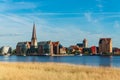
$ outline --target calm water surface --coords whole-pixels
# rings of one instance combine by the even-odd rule
[[[116,67],[120,67],[120,56],[114,56],[110,57],[104,56],[53,56],[55,57],[49,56],[0,56],[0,61],[5,62],[52,62],[67,63],[72,64],[76,64],[80,65],[79,64],[83,65],[98,66],[105,66]]]

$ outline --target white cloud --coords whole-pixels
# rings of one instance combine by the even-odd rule
[[[88,12],[89,13],[84,13],[85,18],[86,16],[87,21],[93,24],[96,24],[98,21],[98,19],[94,19],[92,16],[92,13]]]
[[[33,14],[34,15],[24,15],[6,14],[0,14],[0,23],[2,23],[0,29],[0,35],[3,37],[0,37],[0,46],[7,45],[13,46],[15,49],[17,42],[26,41],[30,41],[32,32],[33,23],[35,20],[36,25],[38,41],[49,40],[55,41],[59,41],[63,44],[61,45],[67,46],[82,42],[83,39],[86,38],[87,38],[89,42],[89,46],[96,45],[97,47],[99,39],[99,38],[104,37],[111,37],[111,36],[107,34],[105,36],[105,34],[101,32],[95,33],[97,32],[91,32],[91,30],[87,31],[81,29],[82,26],[81,24],[81,27],[77,27],[79,26],[79,25],[71,23],[68,20],[69,24],[63,25],[59,24],[61,23],[56,24],[52,24],[49,20],[41,18]],[[87,20],[88,21],[100,26],[101,25],[97,24],[99,23],[94,21],[97,20],[92,17],[92,14],[86,13],[85,16]],[[64,23],[65,19],[63,18],[59,19],[62,20]],[[96,30],[99,29],[96,25]],[[91,27],[87,28],[90,29],[90,28]],[[89,25],[88,23],[87,25]],[[74,26],[78,26],[76,27]]]
[[[119,39],[118,36],[120,33],[119,29],[120,31],[120,21],[117,20],[112,23],[114,35],[117,39]],[[116,34],[116,35],[115,36],[115,34]]]
[[[104,1],[102,0],[96,0],[97,4],[96,2],[96,5],[99,9],[100,12],[104,11],[103,10],[104,4],[103,6]]]
[[[0,12],[10,11],[21,10],[25,10],[30,9],[34,11],[34,9],[38,6],[37,2],[36,4],[31,2],[14,2],[6,0],[2,0],[5,2],[0,2]]]
[[[0,12],[4,12],[16,10],[27,10],[29,9],[36,13],[27,13],[27,11],[25,15],[25,13],[17,14],[0,14],[0,24],[1,22],[0,29],[0,46],[7,45],[13,46],[15,49],[17,42],[22,41],[30,41],[31,38],[33,22],[37,23],[36,24],[37,33],[38,41],[48,40],[59,41],[64,45],[67,46],[78,43],[83,42],[81,41],[85,38],[87,38],[89,42],[89,46],[96,45],[97,47],[99,39],[99,38],[104,37],[112,37],[109,35],[104,33],[104,24],[101,23],[100,20],[108,19],[111,17],[118,17],[120,13],[116,13],[112,12],[108,13],[109,12],[95,13],[90,12],[82,13],[44,13],[40,11],[39,12],[39,13],[33,10],[39,5],[37,4],[30,2],[12,2],[12,0],[1,0],[4,2],[0,3]],[[43,16],[46,16],[48,17],[53,16],[61,16],[61,15],[65,16],[66,15],[72,15],[70,19],[70,17],[67,19],[63,17],[58,17],[60,18],[60,22],[56,24],[54,21],[58,21],[55,19],[51,22],[49,21],[53,19],[48,20],[44,17],[44,19],[43,20]],[[96,4],[99,9],[101,9],[104,7],[101,1],[102,0],[95,0],[99,2]],[[117,20],[114,24],[115,29],[116,28],[119,28],[120,26],[119,22]],[[78,16],[76,17],[80,20],[76,21],[78,20],[75,21],[73,18],[73,15],[80,15],[78,18]],[[83,27],[87,27],[89,29],[87,30],[88,31],[80,29]],[[107,15],[107,16],[102,16],[103,18],[95,16],[96,15]],[[116,36],[112,36],[117,39],[119,38]],[[115,45],[118,41],[120,40],[116,40]],[[81,23],[82,24],[78,24],[78,21]],[[54,17],[53,17],[51,18],[56,18]],[[39,4],[40,7],[40,2]],[[110,16],[108,16],[109,15],[110,13]],[[118,14],[116,15],[113,14]],[[63,23],[62,25],[60,24]],[[114,15],[111,15],[112,14]],[[79,19],[80,18],[82,19]],[[68,22],[65,22],[66,21]]]
[[[92,20],[91,13],[86,13],[84,14],[88,21],[91,22]]]
[[[118,21],[115,21],[114,23],[114,27],[118,29],[119,27],[120,29],[120,25]]]

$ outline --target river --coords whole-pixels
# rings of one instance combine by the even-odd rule
[[[113,57],[105,56],[0,56],[0,61],[3,62],[51,62],[66,63],[70,64],[83,65],[97,66],[101,66],[114,67],[120,67],[120,56],[111,56]]]

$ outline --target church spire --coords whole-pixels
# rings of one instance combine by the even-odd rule
[[[37,47],[37,42],[36,31],[35,22],[33,25],[33,29],[31,41],[31,46],[35,48]]]
[[[36,35],[36,31],[35,24],[34,22],[33,27],[32,38],[33,39],[37,39]]]

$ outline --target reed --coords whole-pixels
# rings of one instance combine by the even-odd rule
[[[0,62],[0,80],[120,80],[120,69],[118,68],[99,67],[86,66],[65,64],[61,63],[14,63]]]

